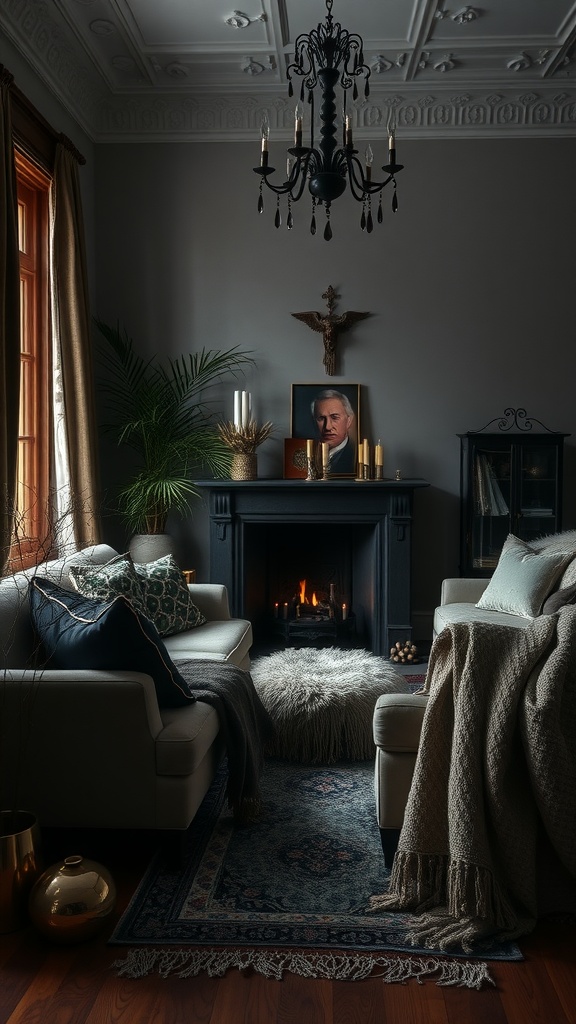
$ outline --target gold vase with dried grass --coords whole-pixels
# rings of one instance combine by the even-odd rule
[[[231,480],[252,480],[257,479],[257,459],[256,450],[271,434],[274,428],[270,421],[258,426],[254,420],[243,426],[238,426],[228,420],[218,425],[218,429],[221,439],[232,452],[232,458],[230,470]]]

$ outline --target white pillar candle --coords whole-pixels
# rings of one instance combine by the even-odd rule
[[[234,392],[234,414],[233,419],[235,428],[238,429],[240,426],[241,409],[240,402],[240,393],[237,389]]]
[[[243,391],[241,395],[241,424],[242,428],[247,427],[249,420],[249,396],[247,392]]]

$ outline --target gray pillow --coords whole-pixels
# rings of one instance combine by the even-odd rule
[[[559,609],[565,605],[576,603],[576,582],[570,586],[554,591],[546,600],[542,608],[542,614],[555,614]]]
[[[476,607],[484,609],[520,615],[526,617],[535,617],[540,614],[545,600],[551,593],[564,568],[573,556],[573,551],[545,551],[538,553],[529,545],[513,535],[509,535],[502,549],[494,574]]]

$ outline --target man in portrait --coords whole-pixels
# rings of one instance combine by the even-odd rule
[[[311,410],[319,441],[329,443],[329,474],[354,474],[356,470],[356,446],[352,438],[355,415],[348,397],[335,389],[324,389],[316,395],[311,406]]]

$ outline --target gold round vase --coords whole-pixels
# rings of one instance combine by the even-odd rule
[[[51,940],[58,943],[68,943],[82,941],[90,938],[99,931],[115,908],[116,900],[116,887],[108,870],[97,862],[75,855],[51,866],[37,880],[30,895],[29,905],[30,917],[36,928]]]

